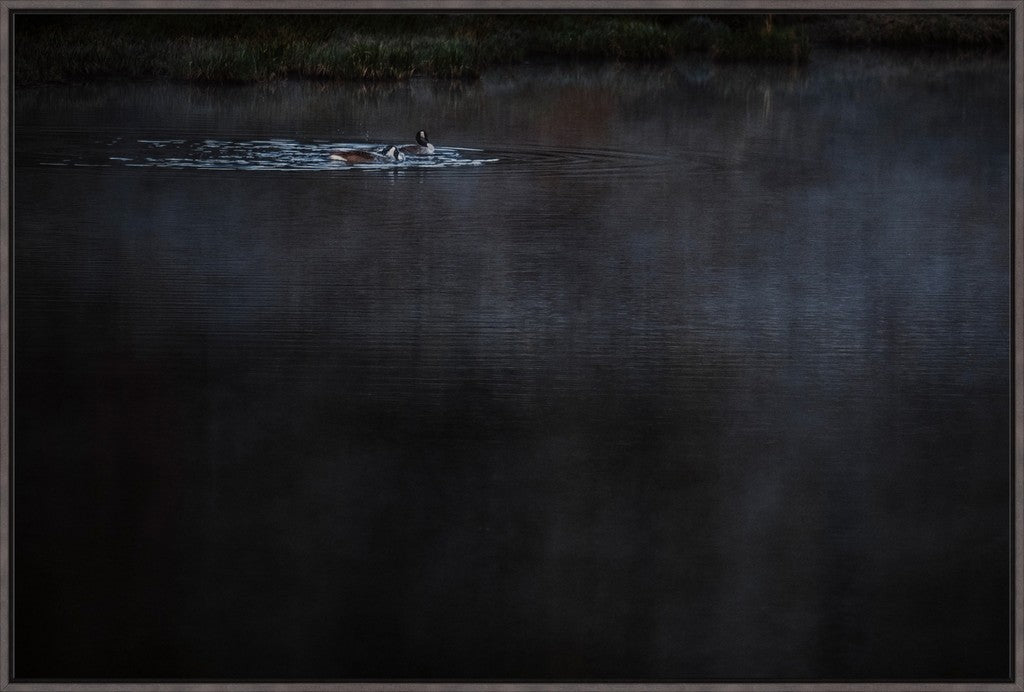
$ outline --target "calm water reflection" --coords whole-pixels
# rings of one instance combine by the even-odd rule
[[[1008,676],[1009,258],[1008,61],[822,52],[806,70],[721,66],[525,68],[458,86],[424,81],[377,87],[305,84],[212,88],[159,84],[54,87],[16,92],[15,207],[16,671],[17,677],[554,678],[995,678]],[[320,157],[333,144],[407,143],[421,126],[462,165],[345,168]]]

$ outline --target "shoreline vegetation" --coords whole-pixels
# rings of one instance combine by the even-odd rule
[[[536,61],[601,60],[658,63],[689,54],[703,54],[718,62],[743,61],[801,64],[811,59],[814,46],[882,47],[923,49],[1002,50],[1009,46],[1009,15],[897,14],[825,15],[674,15],[332,14],[270,14],[254,15],[202,14],[68,15],[19,13],[15,18],[14,82],[16,87],[93,80],[135,80],[166,79],[197,82],[248,83],[290,78],[329,80],[394,81],[419,76],[472,80],[489,68]]]

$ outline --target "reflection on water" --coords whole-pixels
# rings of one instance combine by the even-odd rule
[[[297,83],[216,88],[161,84],[50,87],[17,92],[15,229],[16,661],[18,677],[673,679],[1005,678],[1009,543],[1008,67],[1004,57],[956,58],[825,53],[806,69],[681,63],[671,67],[525,67],[460,85],[423,80],[373,87]],[[324,160],[341,144],[408,143],[421,127],[440,145],[436,158],[362,169]]]

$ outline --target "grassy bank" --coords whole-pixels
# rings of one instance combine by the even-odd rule
[[[165,78],[201,81],[257,81],[289,76],[331,79],[395,80],[420,75],[454,78],[478,76],[486,67],[546,57],[609,58],[624,60],[662,60],[690,50],[707,50],[722,27],[706,22],[688,21],[666,22],[648,18],[606,17],[462,15],[287,15],[269,16],[165,15],[120,17],[28,18],[23,29],[21,17],[16,21],[16,75],[19,83],[105,78]]]
[[[533,60],[608,59],[627,61],[665,61],[686,53],[705,53],[719,60],[806,62],[814,39],[850,45],[941,42],[958,45],[999,45],[1008,35],[1006,18],[966,17],[940,23],[919,16],[908,22],[880,22],[862,18],[731,15],[712,16],[662,15],[213,15],[18,15],[15,20],[15,77],[17,86],[96,79],[167,79],[214,82],[254,82],[286,77],[351,80],[399,80],[419,75],[452,78],[476,77],[489,67]]]
[[[920,15],[882,14],[863,14],[861,15],[828,16],[815,20],[813,31],[816,41],[832,45],[855,46],[873,46],[897,48],[927,48],[931,47],[964,48],[1002,48],[1009,43],[1009,22],[1005,16],[989,15],[958,15],[942,14]]]

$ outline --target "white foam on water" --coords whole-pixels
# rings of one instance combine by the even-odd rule
[[[305,142],[287,139],[271,139],[240,141],[232,141],[209,139],[191,142],[178,139],[139,139],[138,143],[145,146],[146,155],[141,157],[111,156],[110,161],[123,161],[125,165],[180,169],[235,170],[268,170],[287,171],[310,170],[379,170],[427,168],[432,169],[482,165],[496,163],[499,159],[493,157],[482,158],[464,153],[478,153],[483,150],[457,147],[438,147],[433,154],[425,156],[408,156],[402,162],[374,162],[362,164],[351,164],[329,158],[332,150],[343,149],[378,152],[386,145],[348,142]]]

